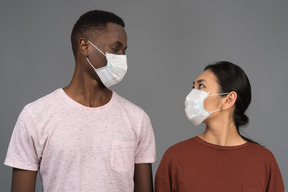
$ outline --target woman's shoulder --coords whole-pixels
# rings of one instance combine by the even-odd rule
[[[275,158],[273,153],[267,148],[259,144],[253,143],[249,143],[251,144],[247,147],[247,151],[249,151],[249,154],[253,155],[253,156],[261,159],[265,159],[267,161],[275,161]]]
[[[179,142],[171,146],[166,150],[165,155],[168,156],[172,156],[177,157],[179,153],[180,154],[185,154],[185,152],[193,150],[193,149],[195,142],[195,137],[185,140]]]
[[[262,153],[267,155],[271,155],[272,153],[269,149],[262,145],[256,143],[250,142],[249,145],[248,149],[251,151],[257,152],[258,153]]]

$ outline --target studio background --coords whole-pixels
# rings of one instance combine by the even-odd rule
[[[154,128],[157,145],[157,154],[158,162],[153,164],[154,177],[163,154],[167,148],[176,143],[199,134],[204,130],[202,126],[196,127],[186,118],[184,110],[184,99],[191,90],[193,81],[203,70],[206,65],[221,60],[228,60],[242,67],[249,77],[252,88],[252,102],[247,113],[250,118],[250,123],[244,130],[246,135],[270,149],[276,158],[281,170],[286,190],[288,186],[288,140],[287,112],[288,82],[288,0],[216,0],[154,1],[150,0],[142,1],[114,1],[110,0],[100,1],[87,0],[83,1],[70,0],[66,1],[15,1],[1,0],[0,5],[0,106],[0,187],[1,191],[9,191],[11,183],[11,168],[3,165],[11,135],[16,121],[20,112],[25,105],[59,88],[68,85],[74,70],[74,61],[70,41],[70,36],[73,25],[82,14],[92,9],[101,9],[114,12],[125,20],[128,37],[128,71],[123,81],[110,88],[144,109],[150,117]],[[42,191],[38,180],[37,191]]]

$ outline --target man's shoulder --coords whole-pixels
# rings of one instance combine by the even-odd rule
[[[32,102],[27,104],[24,108],[30,110],[28,111],[40,110],[38,109],[48,108],[56,104],[57,102],[57,98],[59,98],[60,92],[59,94],[60,90],[61,89],[57,89],[52,92],[44,96],[43,96]]]
[[[114,92],[113,91],[114,96],[117,101],[121,106],[122,107],[126,110],[133,113],[137,113],[146,114],[146,112],[140,107],[134,103],[125,98]]]

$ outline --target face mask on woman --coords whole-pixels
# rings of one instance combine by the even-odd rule
[[[210,114],[221,110],[222,109],[218,109],[213,111],[209,111],[204,108],[204,100],[209,96],[225,95],[229,93],[222,93],[210,95],[207,92],[196,89],[193,89],[187,96],[185,100],[185,112],[188,119],[196,126],[202,123]]]

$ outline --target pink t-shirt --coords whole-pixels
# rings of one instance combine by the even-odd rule
[[[120,96],[114,92],[111,99],[106,105],[94,108],[86,107],[76,102],[66,95],[63,89],[57,89],[56,91],[25,106],[18,119],[13,132],[7,154],[4,164],[16,168],[35,171],[40,170],[40,174],[44,191],[63,192],[84,192],[107,191],[111,192],[118,191],[133,191],[134,185],[133,179],[134,173],[134,164],[141,163],[151,163],[156,161],[155,146],[155,140],[153,131],[150,120],[146,113],[140,108]]]

